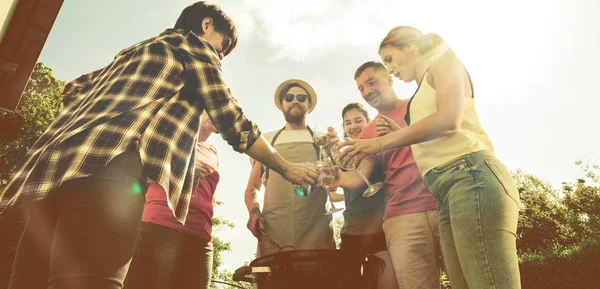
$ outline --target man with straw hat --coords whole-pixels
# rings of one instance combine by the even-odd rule
[[[321,188],[313,187],[303,192],[276,172],[270,170],[257,161],[253,161],[253,166],[245,193],[245,200],[250,216],[247,226],[254,236],[258,238],[258,257],[275,253],[290,246],[296,249],[335,249],[335,245],[331,223],[332,215],[326,215],[328,194]],[[286,123],[282,129],[269,132],[263,134],[267,140],[286,160],[296,163],[307,162],[316,162],[319,158],[319,147],[314,144],[312,136],[324,134],[311,131],[306,122],[306,117],[315,108],[317,101],[317,95],[311,85],[304,81],[297,79],[289,79],[280,84],[275,92],[274,97],[275,106],[283,113]],[[265,188],[264,195],[264,206],[262,210],[256,196],[264,183]]]

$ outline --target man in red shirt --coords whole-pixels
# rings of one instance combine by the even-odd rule
[[[399,288],[414,289],[428,289],[441,288],[440,279],[442,265],[439,238],[437,205],[435,200],[424,184],[409,146],[385,151],[374,156],[365,157],[358,168],[366,176],[370,176],[374,169],[375,162],[380,162],[384,177],[382,189],[378,193],[385,193],[386,202],[383,220],[383,227],[388,247],[396,273]],[[358,68],[355,74],[355,80],[363,98],[367,103],[378,111],[379,115],[362,130],[361,138],[374,138],[389,132],[388,123],[382,115],[394,121],[402,127],[407,127],[404,118],[410,101],[397,98],[393,86],[393,81],[382,62],[366,62]],[[339,186],[346,188],[353,188],[364,186],[364,182],[354,170],[339,174]]]

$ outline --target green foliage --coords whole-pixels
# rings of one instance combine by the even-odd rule
[[[515,175],[523,204],[519,220],[517,247],[519,254],[522,284],[523,288],[539,289],[546,288],[571,288],[576,289],[597,288],[600,281],[600,190],[598,179],[599,166],[577,162],[585,176],[570,183],[564,183],[560,198],[556,190],[533,176],[517,171]]]
[[[47,67],[42,63],[38,63],[34,68],[27,85],[24,91],[18,108],[14,113],[0,112],[0,127],[2,127],[0,134],[0,189],[6,183],[12,172],[20,163],[29,149],[35,142],[53,120],[58,112],[62,109],[62,100],[60,96],[65,84],[65,82],[56,79],[53,75],[51,69]]]
[[[213,236],[213,263],[212,270],[213,274],[212,279],[214,280],[227,282],[245,288],[251,288],[251,284],[235,282],[232,279],[232,272],[219,268],[222,264],[222,258],[221,256],[222,252],[226,252],[231,251],[231,242],[226,242],[215,236]],[[229,221],[224,219],[221,217],[213,217],[213,231],[225,229],[234,229],[234,224]],[[213,283],[211,288],[222,289],[220,288],[227,289],[232,288],[227,285],[218,283]],[[223,205],[223,202],[214,199],[213,204],[215,207]],[[243,265],[249,265],[248,261]]]
[[[552,186],[536,177],[517,170],[513,175],[519,189],[521,204],[518,226],[518,232],[517,247],[520,252],[535,251],[550,246],[560,235],[561,230],[567,230],[563,226],[562,220],[564,219],[565,211],[559,203],[558,198],[558,192]]]
[[[213,276],[217,276],[219,272],[219,268],[222,264],[222,260],[221,253],[224,252],[231,251],[231,242],[226,242],[215,236],[213,236],[213,262],[212,266]],[[213,230],[215,231],[229,228],[230,229],[234,228],[234,224],[226,220],[221,217],[213,217]],[[221,201],[214,200],[213,203],[214,207],[223,205]]]
[[[557,246],[541,252],[521,254],[521,260],[520,269],[522,284],[522,288],[533,289],[593,289],[598,288],[600,281],[600,242],[596,241],[585,241],[574,245],[566,246]]]

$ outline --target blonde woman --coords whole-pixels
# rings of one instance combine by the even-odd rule
[[[475,109],[473,87],[467,71],[454,53],[438,34],[424,34],[415,28],[407,26],[400,26],[391,30],[380,44],[379,54],[390,74],[405,82],[415,81],[420,85],[409,103],[405,117],[408,127],[402,129],[389,119],[378,124],[394,132],[378,138],[366,140],[351,140],[341,144],[349,146],[343,154],[345,163],[356,155],[360,158],[393,148],[411,146],[417,164],[426,184],[435,197],[438,204],[441,244],[447,271],[453,288],[521,288],[516,249],[516,235],[519,197],[516,185],[507,169],[495,156],[492,144],[480,123]]]

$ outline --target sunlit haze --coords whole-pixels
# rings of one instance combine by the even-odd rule
[[[238,46],[223,62],[223,71],[226,82],[249,118],[256,122],[264,132],[284,127],[284,119],[273,103],[273,93],[278,84],[289,78],[303,79],[313,85],[318,95],[318,105],[308,118],[309,125],[324,129],[328,126],[341,127],[341,110],[348,102],[359,101],[365,104],[357,90],[353,77],[356,68],[366,61],[378,60],[377,49],[380,41],[391,28],[400,25],[414,26],[425,33],[434,32],[444,38],[455,51],[473,78],[475,89],[475,103],[482,123],[494,144],[497,156],[511,169],[519,169],[537,176],[558,187],[562,181],[571,181],[581,173],[573,164],[577,159],[600,163],[600,136],[597,126],[600,122],[600,96],[597,89],[600,39],[600,2],[595,0],[499,1],[368,1],[314,0],[299,1],[265,0],[241,0],[237,1],[215,1],[232,17],[240,33]],[[182,9],[194,1],[155,0],[103,1],[65,1],[39,60],[54,70],[56,78],[67,81],[108,64],[118,51],[173,26]],[[219,136],[215,135],[208,140],[219,148],[221,180],[215,196],[225,204],[215,209],[215,213],[234,223],[236,229],[219,231],[215,234],[232,243],[232,251],[223,254],[224,268],[234,270],[253,258],[257,241],[246,228],[247,212],[242,198],[251,166],[247,156],[234,152]],[[396,92],[402,98],[409,98],[416,88],[416,84],[406,84],[394,79]]]

